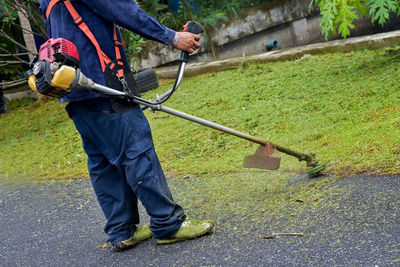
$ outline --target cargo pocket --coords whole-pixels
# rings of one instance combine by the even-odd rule
[[[142,154],[149,156],[145,153],[152,148],[152,145],[150,143],[146,142],[141,143],[137,142],[137,144],[132,144],[126,149],[125,154],[128,159],[133,160],[140,156]]]
[[[125,125],[130,128],[129,134],[128,135],[129,137],[126,144],[125,151],[126,156],[130,159],[133,159],[137,157],[141,154],[153,147],[153,143],[149,124],[146,118],[141,110],[139,106],[138,106],[120,115],[123,117]]]
[[[141,154],[139,150],[129,150],[125,152],[127,159],[128,157],[128,162],[126,162],[127,170],[126,168],[127,173],[126,175],[128,182],[134,190],[140,200],[143,201],[143,198],[146,199],[146,193],[151,187],[146,186],[148,183],[153,184],[158,179],[156,179],[150,154],[147,152],[151,149],[148,149],[141,152]],[[140,189],[146,190],[144,191]]]
[[[134,190],[138,198],[141,202],[145,208],[148,214],[153,218],[163,218],[168,219],[171,215],[173,211],[174,207],[174,203],[168,196],[164,191],[159,181],[156,176],[149,176],[139,180]]]
[[[163,186],[158,175],[156,166],[151,156],[151,150],[147,150],[130,161],[128,172],[128,182],[140,201],[141,201],[147,212],[152,218],[164,218],[168,219],[171,215],[176,204],[173,202],[168,188]],[[131,156],[135,154],[130,154]]]

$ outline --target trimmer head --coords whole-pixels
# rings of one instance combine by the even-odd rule
[[[312,176],[317,175],[326,168],[326,164],[320,164],[322,165],[317,165],[317,166],[311,169],[307,172],[308,175],[312,177]]]
[[[279,168],[281,158],[279,152],[275,149],[271,143],[267,143],[265,146],[261,145],[254,154],[246,156],[244,159],[243,166],[246,168],[257,168],[271,170],[275,170]]]

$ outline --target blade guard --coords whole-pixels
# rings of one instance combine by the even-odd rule
[[[244,159],[243,166],[246,168],[257,168],[271,170],[275,170],[279,168],[281,158],[279,152],[272,147],[274,146],[270,143],[266,143],[268,144],[264,146],[260,146],[254,154],[246,156]]]

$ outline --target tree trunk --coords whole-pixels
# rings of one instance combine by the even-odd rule
[[[24,13],[19,10],[18,9],[18,13],[20,21],[21,26],[23,30],[22,30],[25,43],[27,49],[29,54],[29,58],[31,61],[36,53],[37,55],[37,51],[34,39],[34,37],[31,31],[30,30],[31,28],[30,23],[28,19],[25,15]]]
[[[30,23],[28,19],[25,15],[25,13],[18,10],[18,13],[20,22],[22,29],[24,39],[26,48],[27,48],[29,55],[29,60],[31,61],[37,53],[36,45],[34,39],[34,37],[32,33]],[[38,95],[38,101],[41,105],[47,101],[47,97],[43,95],[39,94]]]

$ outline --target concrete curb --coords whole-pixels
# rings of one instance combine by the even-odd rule
[[[37,99],[38,97],[36,93],[29,89],[26,89],[26,90],[18,92],[12,93],[4,93],[4,97],[6,102],[9,102],[15,100],[20,100],[24,98],[30,98]]]
[[[195,76],[201,74],[221,71],[238,67],[245,61],[246,63],[259,62],[264,62],[284,60],[290,60],[299,58],[306,54],[311,54],[311,55],[335,52],[350,52],[355,50],[370,49],[378,49],[384,47],[389,47],[397,45],[400,45],[400,31],[391,31],[393,32],[382,33],[359,37],[350,38],[342,40],[337,40],[328,42],[311,44],[299,47],[273,51],[251,56],[245,58],[239,57],[216,61],[187,64],[185,76]],[[177,66],[171,67],[159,68],[155,70],[159,78],[176,78]]]

